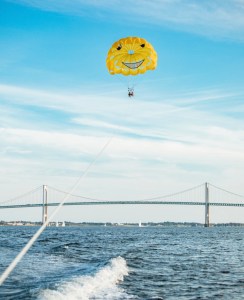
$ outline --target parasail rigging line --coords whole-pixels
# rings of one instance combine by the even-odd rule
[[[115,133],[113,133],[113,134],[107,141],[101,149],[97,154],[95,158],[92,160],[83,173],[77,180],[74,184],[72,188],[70,190],[64,197],[57,207],[53,212],[47,219],[39,229],[32,237],[10,264],[1,275],[0,278],[0,286],[1,286],[18,264],[28,251],[38,238],[48,225],[48,224],[57,214],[64,204],[74,192],[78,186],[80,184],[81,180],[85,178],[92,167],[97,161],[99,158],[101,156],[111,143],[114,137],[115,137]],[[127,112],[131,106],[130,102],[128,102],[128,103]]]
[[[71,189],[63,199],[51,215],[43,224],[39,229],[32,237],[10,264],[5,270],[0,277],[0,286],[1,286],[15,268],[34,243],[45,229],[50,221],[53,219],[62,207],[67,199],[68,199],[78,186],[83,178],[85,178],[89,171],[103,153],[107,147],[108,147],[112,140],[114,136],[111,136],[101,149],[93,160],[87,167],[83,173],[77,180]]]

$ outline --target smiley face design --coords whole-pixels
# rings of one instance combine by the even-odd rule
[[[110,49],[107,56],[106,64],[109,71],[111,75],[117,74],[128,75],[135,75],[142,74],[149,70],[154,70],[157,65],[157,54],[152,45],[143,38],[135,37],[126,37],[128,38],[123,38],[115,42]]]

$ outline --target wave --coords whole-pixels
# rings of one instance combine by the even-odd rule
[[[57,290],[52,290],[48,289],[41,292],[39,299],[44,300],[71,300],[108,299],[132,299],[132,296],[128,295],[122,288],[118,286],[118,283],[122,282],[125,276],[129,275],[129,270],[126,263],[125,259],[119,256],[115,258],[111,259],[110,264],[106,266],[100,270],[93,276],[82,276],[75,278],[71,281],[60,284],[57,288]]]

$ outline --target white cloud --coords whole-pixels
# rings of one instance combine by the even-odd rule
[[[241,193],[244,164],[244,127],[236,119],[220,114],[215,110],[202,109],[202,103],[214,99],[233,97],[232,93],[219,90],[186,93],[181,102],[177,96],[163,102],[146,102],[138,99],[132,103],[109,95],[102,98],[98,94],[82,95],[74,93],[38,90],[14,86],[0,85],[0,97],[5,99],[4,110],[5,126],[0,128],[0,169],[2,191],[7,199],[25,191],[44,183],[67,190],[82,173],[112,135],[113,140],[82,183],[77,193],[97,198],[135,199],[149,197],[180,190],[207,181],[223,186],[235,187],[235,191]],[[53,113],[44,122],[29,115],[25,118],[25,110],[28,105],[35,107],[35,117],[38,116],[38,108],[53,108]],[[56,110],[67,114],[67,120],[57,120],[57,124],[63,121],[63,126],[51,127]],[[19,108],[23,111],[24,121],[19,119]],[[13,184],[16,190],[10,189]]]
[[[243,1],[237,0],[211,0],[199,1],[191,0],[187,1],[179,0],[154,0],[150,1],[144,0],[123,0],[91,1],[77,0],[71,2],[67,0],[44,1],[36,0],[22,0],[17,2],[33,6],[40,9],[49,10],[64,13],[83,15],[88,14],[88,9],[93,9],[93,16],[98,17],[103,17],[109,15],[109,18],[120,19],[130,19],[131,22],[135,21],[138,22],[157,24],[159,26],[167,26],[210,36],[218,36],[243,40],[244,24],[244,6]]]
[[[48,128],[48,122],[55,122],[55,111],[61,111],[67,115],[67,120],[57,120],[57,124],[64,125],[66,134],[67,144],[73,144],[72,139],[80,143],[79,136],[86,136],[88,131],[90,136],[106,136],[110,135],[119,136],[120,134],[134,136],[139,138],[165,140],[182,143],[199,143],[202,141],[216,145],[219,137],[221,142],[227,141],[225,146],[228,148],[236,144],[243,135],[243,127],[238,120],[218,113],[218,110],[209,110],[208,106],[198,109],[198,104],[204,102],[221,101],[233,96],[238,93],[225,92],[220,90],[198,91],[187,93],[180,99],[176,94],[175,98],[165,98],[163,102],[146,102],[138,99],[134,102],[129,102],[124,99],[114,98],[114,96],[102,96],[94,94],[87,95],[65,92],[62,93],[58,92],[38,90],[8,85],[0,85],[0,97],[9,103],[3,106],[4,114],[0,117],[5,121],[1,124],[7,124],[5,129],[13,127],[13,130],[21,124],[22,130],[20,141],[25,137],[24,129],[31,135],[30,140],[38,140],[40,136],[48,138],[51,135],[55,137],[53,140],[63,142],[63,126],[60,126],[60,132],[55,129],[48,129],[53,132],[47,134],[41,121],[35,119],[30,115],[25,118],[25,124],[18,121],[21,116],[20,109],[25,116],[25,105],[30,105],[37,108],[36,114],[38,114],[38,107],[45,108],[51,108],[53,112],[47,119],[45,124]],[[42,143],[52,145],[53,143],[52,138],[46,141],[41,139]],[[30,127],[36,124],[35,128],[39,133],[31,132]],[[235,104],[231,100],[231,109],[235,111]],[[76,129],[77,135],[73,135],[75,125],[79,125]],[[0,131],[4,130],[4,126],[2,126]],[[27,119],[31,117],[30,123]],[[69,134],[69,127],[71,131]]]

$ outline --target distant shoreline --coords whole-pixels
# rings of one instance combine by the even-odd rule
[[[97,222],[73,222],[65,221],[65,227],[77,227],[94,226],[113,227],[204,227],[204,224],[200,223],[190,222],[144,222],[140,223],[140,226],[139,225],[139,223],[131,223]],[[0,226],[41,226],[42,224],[41,222],[19,221],[0,221]],[[235,223],[229,222],[231,223],[213,223],[209,225],[212,227],[220,227],[227,226],[244,227],[244,223]],[[50,222],[49,226],[47,227],[62,227],[62,222]]]

